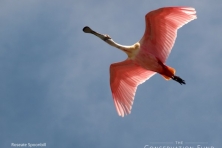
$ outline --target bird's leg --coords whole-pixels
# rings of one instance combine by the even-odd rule
[[[168,78],[174,79],[172,80],[176,81],[182,85],[182,84],[186,84],[185,81],[178,76],[174,75],[175,71],[175,69],[171,67],[167,66],[160,61],[162,60],[159,60],[156,56],[156,58],[158,62],[163,68],[163,72],[161,73],[160,74],[166,79],[169,80]],[[167,78],[164,77],[169,77]]]
[[[174,76],[176,75],[172,76],[172,79],[176,81],[182,85],[182,84],[186,84],[185,81],[178,76]]]

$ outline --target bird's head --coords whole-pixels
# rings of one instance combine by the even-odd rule
[[[83,32],[88,33],[90,33],[98,37],[104,41],[110,40],[112,38],[110,36],[105,34],[101,34],[91,29],[90,27],[86,26],[83,28]]]

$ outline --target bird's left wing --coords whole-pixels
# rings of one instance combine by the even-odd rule
[[[177,34],[177,30],[185,24],[197,18],[195,9],[190,7],[164,7],[166,8],[161,8],[150,12],[145,16],[146,26],[145,32],[141,40],[140,41],[142,51],[148,52],[156,56],[161,62],[165,63],[166,60],[170,53],[175,41]]]
[[[136,90],[138,85],[144,82],[148,79],[155,74],[155,72],[147,70],[137,65],[131,60],[127,60],[117,63],[111,64],[110,69],[110,84],[115,106],[119,115],[123,117],[125,115],[130,114],[133,103]]]

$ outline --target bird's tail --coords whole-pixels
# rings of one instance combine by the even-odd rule
[[[166,70],[165,71],[165,75],[163,74],[161,74],[165,80],[170,80],[172,77],[173,76],[175,75],[176,71],[175,69],[169,66],[167,66],[165,65]]]
[[[172,80],[176,81],[182,85],[182,84],[186,84],[185,81],[178,76],[175,75],[176,71],[175,69],[169,66],[166,66],[165,64],[165,69],[164,74],[161,74],[164,78],[166,80],[174,79]]]

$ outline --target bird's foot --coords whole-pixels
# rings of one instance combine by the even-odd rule
[[[185,81],[178,76],[172,76],[172,79],[176,81],[182,85],[182,84],[186,84]]]

